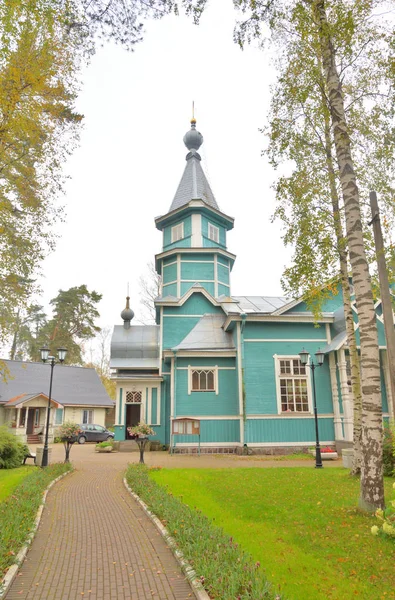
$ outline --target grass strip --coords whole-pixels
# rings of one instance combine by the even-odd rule
[[[143,465],[129,465],[126,475],[127,481],[132,490],[146,503],[149,508],[163,523],[192,567],[211,598],[225,600],[241,600],[254,599],[281,600],[281,596],[275,592],[260,570],[260,563],[255,561],[237,544],[200,511],[192,509],[170,494],[149,477],[149,468]]]
[[[354,597],[363,600],[395,600],[395,539],[378,538],[371,534],[371,526],[377,524],[377,518],[360,512],[357,508],[360,485],[358,478],[350,477],[348,470],[339,468],[314,469],[314,461],[310,468],[299,467],[211,469],[162,469],[150,473],[150,478],[187,504],[200,510],[239,543],[256,561],[260,561],[269,580],[276,584],[285,596],[294,600],[349,600]],[[395,479],[384,478],[387,501],[393,498],[392,485]]]
[[[44,469],[36,469],[30,474],[15,488],[10,496],[0,504],[0,581],[2,580],[7,570],[15,561],[15,557],[25,542],[34,525],[37,512],[42,501],[43,494],[50,482],[71,469],[71,464],[52,464]]]
[[[25,478],[34,471],[36,467],[30,465],[12,469],[0,469],[0,502],[6,499],[11,493],[22,481]]]

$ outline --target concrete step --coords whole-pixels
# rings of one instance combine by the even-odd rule
[[[135,440],[126,440],[125,441],[121,441],[119,444],[119,451],[122,452],[139,452],[139,448]],[[150,443],[148,442],[146,446],[145,451],[149,451],[150,449]]]
[[[37,435],[29,435],[31,434],[27,435],[27,443],[30,444],[39,444],[40,442],[40,437]]]

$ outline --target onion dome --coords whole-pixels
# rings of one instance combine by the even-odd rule
[[[203,143],[203,137],[200,132],[196,130],[196,119],[192,118],[191,123],[191,128],[185,135],[183,139],[184,143],[188,149],[188,150],[192,151],[193,150],[197,151]]]
[[[134,317],[134,313],[129,304],[130,298],[128,295],[126,298],[126,306],[121,313],[121,317],[123,320],[125,329],[128,329],[130,326],[130,322]]]

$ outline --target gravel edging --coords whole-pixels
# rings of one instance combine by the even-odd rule
[[[52,486],[68,474],[73,472],[73,468],[71,470],[64,473],[52,481],[44,491],[42,501],[37,512],[33,527],[21,549],[16,556],[14,564],[9,568],[0,584],[0,600],[4,597],[15,578],[20,567],[21,567],[26,556],[29,548],[35,536],[37,530],[40,523],[47,495]]]
[[[138,503],[157,528],[164,539],[170,548],[191,586],[197,600],[211,600],[201,583],[197,577],[196,573],[184,557],[182,552],[178,548],[176,542],[155,514],[150,511],[148,507],[140,497],[131,490],[125,477],[123,481],[126,488],[131,495]]]

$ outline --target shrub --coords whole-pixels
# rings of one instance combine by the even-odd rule
[[[133,439],[137,438],[141,435],[152,436],[156,435],[156,432],[148,425],[144,423],[140,422],[137,426],[129,427],[127,429],[130,435]]]
[[[385,476],[391,476],[395,475],[395,427],[393,421],[389,424],[385,424],[384,428],[383,441],[383,470]]]
[[[281,595],[276,595],[260,570],[260,563],[255,561],[236,543],[200,511],[192,509],[170,494],[149,477],[149,469],[143,465],[130,465],[126,475],[129,486],[139,495],[148,506],[165,524],[170,534],[176,541],[186,560],[191,564],[202,584],[212,598],[220,598],[224,600],[267,600],[272,599],[281,600]]]
[[[371,528],[372,535],[382,535],[385,537],[395,538],[395,499],[389,502],[389,506],[383,510],[382,509],[378,509],[375,514],[380,523],[379,526],[376,525]],[[395,482],[393,486],[395,492]]]
[[[97,447],[103,448],[108,447],[113,447],[113,443],[110,441],[102,441],[104,442],[97,443],[96,446]]]
[[[81,431],[80,426],[77,424],[73,422],[65,422],[59,427],[58,432],[58,434],[62,441],[72,439],[76,437]]]
[[[2,426],[0,429],[0,469],[7,469],[19,467],[22,463],[25,455],[25,445],[18,440],[16,436],[8,432],[7,426]]]

